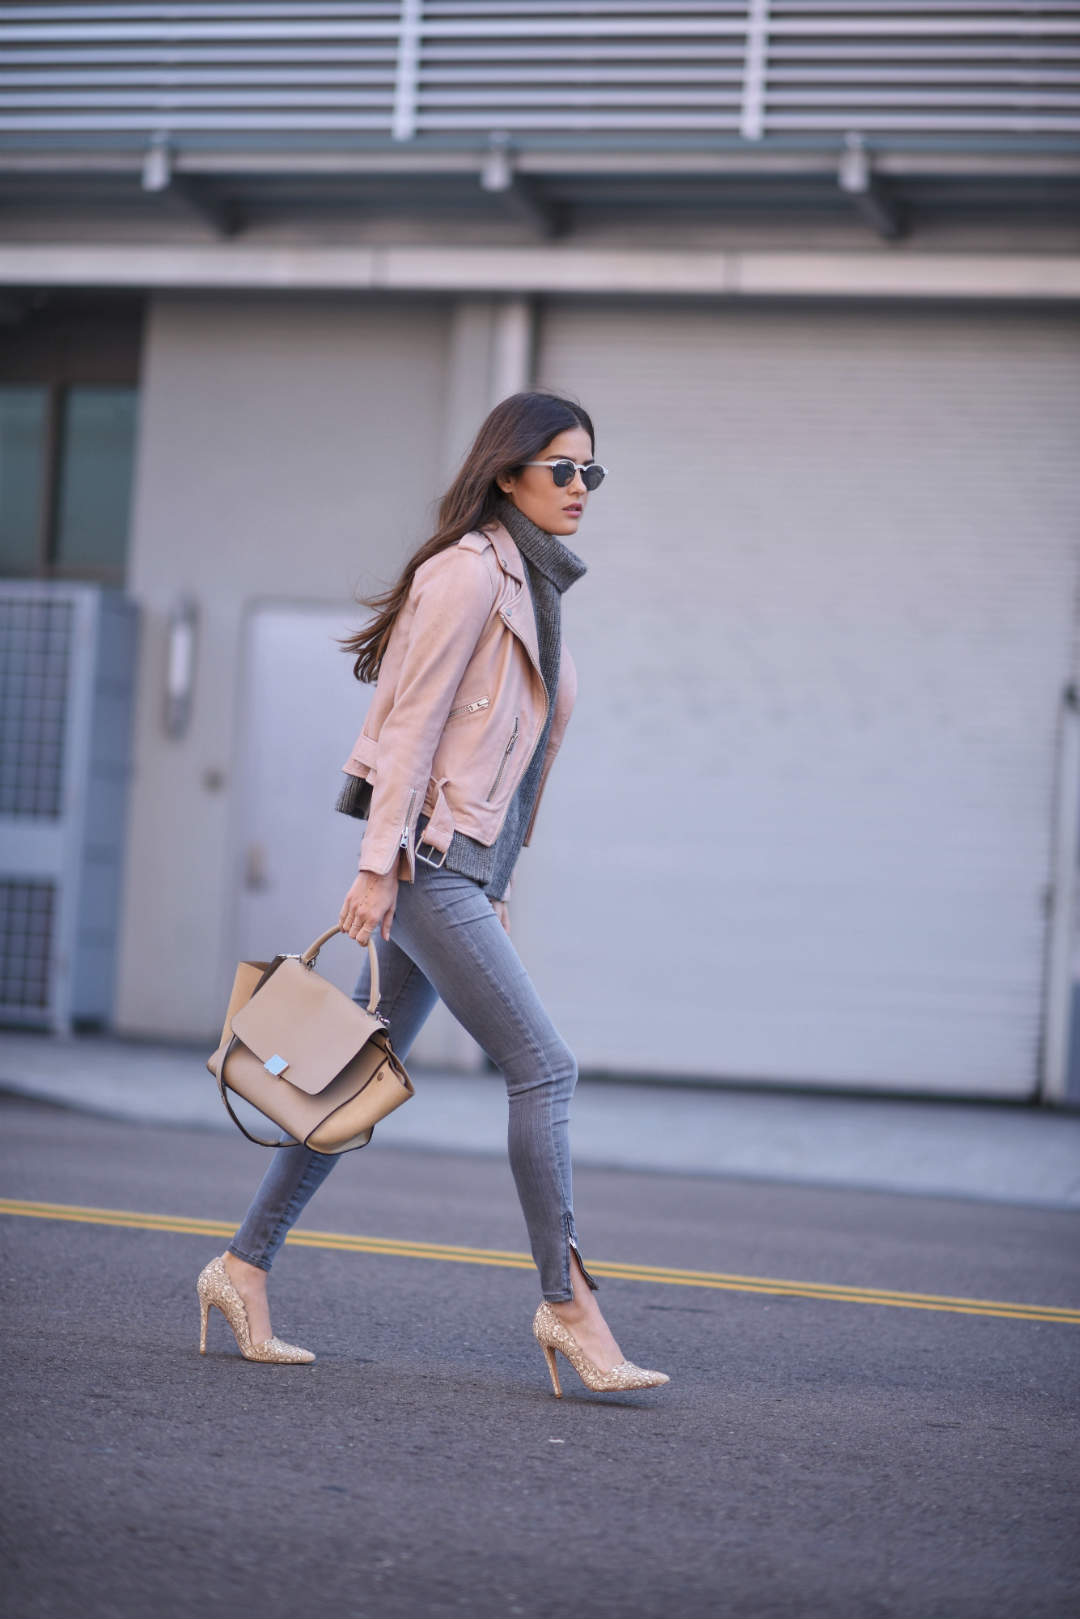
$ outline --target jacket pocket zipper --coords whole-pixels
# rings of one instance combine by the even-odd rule
[[[416,796],[416,788],[411,790],[409,802],[399,844],[400,849],[408,849],[408,837],[409,821],[413,804]]]
[[[452,709],[446,718],[449,720],[463,714],[475,712],[487,708],[490,703],[490,698],[486,696],[478,700]]]
[[[502,759],[494,781],[487,796],[488,802],[493,798],[497,790],[510,756],[516,744],[519,731],[519,717],[515,716],[512,733],[505,747]]]

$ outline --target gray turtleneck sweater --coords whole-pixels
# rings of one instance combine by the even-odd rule
[[[564,591],[587,571],[585,562],[558,538],[537,526],[505,495],[499,502],[497,514],[515,540],[522,555],[536,619],[540,665],[549,703],[546,722],[508,809],[496,842],[488,847],[462,833],[455,831],[444,862],[448,868],[480,881],[488,898],[503,899],[535,805],[556,700],[561,652],[561,598]]]
[[[536,800],[556,700],[561,652],[561,596],[586,570],[586,563],[558,537],[540,528],[504,495],[499,502],[497,514],[515,540],[522,555],[536,619],[540,665],[549,703],[545,725],[507,810],[504,823],[494,844],[487,846],[459,831],[454,832],[445,860],[446,867],[480,882],[489,898],[502,900],[523,843]],[[364,785],[350,777],[336,806],[346,813],[363,814],[366,796],[349,792],[350,785]],[[421,839],[427,816],[418,819],[417,842]]]

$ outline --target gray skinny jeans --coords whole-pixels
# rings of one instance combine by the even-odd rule
[[[383,1013],[393,1047],[403,1060],[439,996],[504,1075],[509,1103],[508,1145],[510,1162],[544,1296],[553,1303],[572,1299],[571,1248],[590,1286],[596,1285],[581,1261],[573,1215],[568,1119],[577,1073],[576,1059],[553,1025],[515,949],[477,880],[417,861],[415,883],[400,883],[390,942],[376,936]],[[296,1144],[277,1149],[228,1251],[267,1271],[294,1221],[339,1159]],[[366,950],[352,999],[366,1004],[371,986]],[[419,1091],[413,1106],[424,1106]]]

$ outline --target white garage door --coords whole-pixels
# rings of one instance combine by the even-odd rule
[[[521,944],[553,1011],[587,1068],[1008,1096],[1031,1094],[1037,1082],[1058,711],[1073,656],[1080,525],[1080,324],[1059,315],[948,310],[612,306],[554,303],[545,312],[537,379],[573,391],[594,414],[609,481],[593,498],[577,542],[591,569],[566,599],[566,633],[581,669],[580,703],[519,875]]]

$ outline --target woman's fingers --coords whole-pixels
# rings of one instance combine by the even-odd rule
[[[364,946],[379,931],[388,942],[396,908],[397,880],[396,874],[387,874],[381,878],[361,871],[345,896],[339,917],[339,925],[350,938]]]
[[[339,920],[339,924],[345,934],[359,944],[366,945],[369,939],[381,932],[384,939],[389,940],[394,914],[392,908],[382,916],[359,913],[344,913]]]
[[[343,904],[339,917],[339,925],[344,933],[355,941],[363,943],[373,930],[375,923],[347,901]]]

